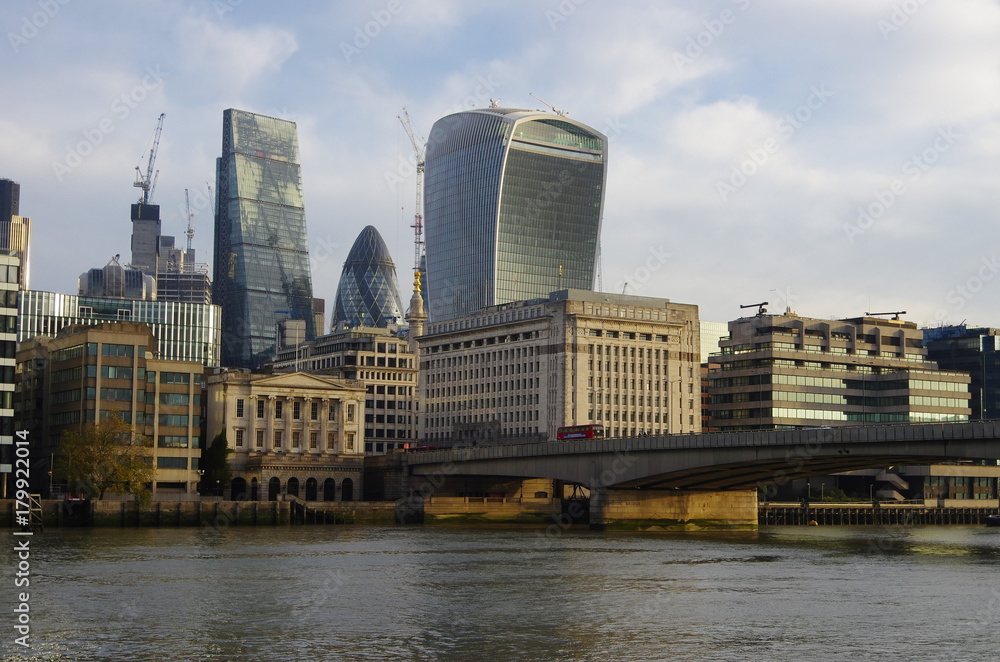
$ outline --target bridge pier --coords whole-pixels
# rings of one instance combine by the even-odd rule
[[[757,490],[708,491],[629,489],[600,488],[591,489],[590,516],[590,527],[596,529],[637,530],[714,530],[755,529],[758,522]]]

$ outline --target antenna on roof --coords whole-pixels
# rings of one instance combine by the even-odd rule
[[[529,92],[529,95],[533,97],[547,106],[555,113],[560,116],[569,116],[569,111],[561,110],[534,94]]]

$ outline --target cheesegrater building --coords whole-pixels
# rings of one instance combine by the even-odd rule
[[[304,321],[306,339],[315,338],[312,291],[296,127],[293,122],[233,109],[224,110],[222,157],[217,160],[217,199],[216,203],[213,301],[222,307],[223,366],[254,368],[273,358],[276,350],[276,324],[289,318]]]
[[[425,159],[426,298],[431,322],[472,315],[484,307],[548,296],[549,292],[566,289],[593,290],[606,175],[607,139],[602,133],[567,117],[538,111],[492,107],[461,112],[444,117],[433,124]]]

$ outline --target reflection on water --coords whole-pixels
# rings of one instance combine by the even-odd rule
[[[32,539],[32,651],[28,656],[14,649],[11,617],[0,641],[7,659],[44,660],[471,660],[814,660],[847,654],[859,659],[996,659],[1000,585],[994,578],[1000,561],[1000,529],[969,527],[793,527],[727,534],[626,534],[568,531],[553,537],[533,528],[330,527],[122,530],[50,530]],[[0,594],[3,613],[10,615],[15,595],[9,580]],[[8,544],[0,559],[10,578],[16,561]]]

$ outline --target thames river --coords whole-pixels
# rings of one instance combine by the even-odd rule
[[[1000,651],[1000,527],[768,527],[754,533],[627,534],[560,529],[338,526],[210,529],[49,529],[30,538],[30,588],[14,588],[18,561],[11,532],[0,558],[4,571],[2,649],[5,660],[158,660],[468,660],[478,662],[513,660],[971,660],[997,659]],[[19,592],[29,591],[31,650],[15,644]]]

